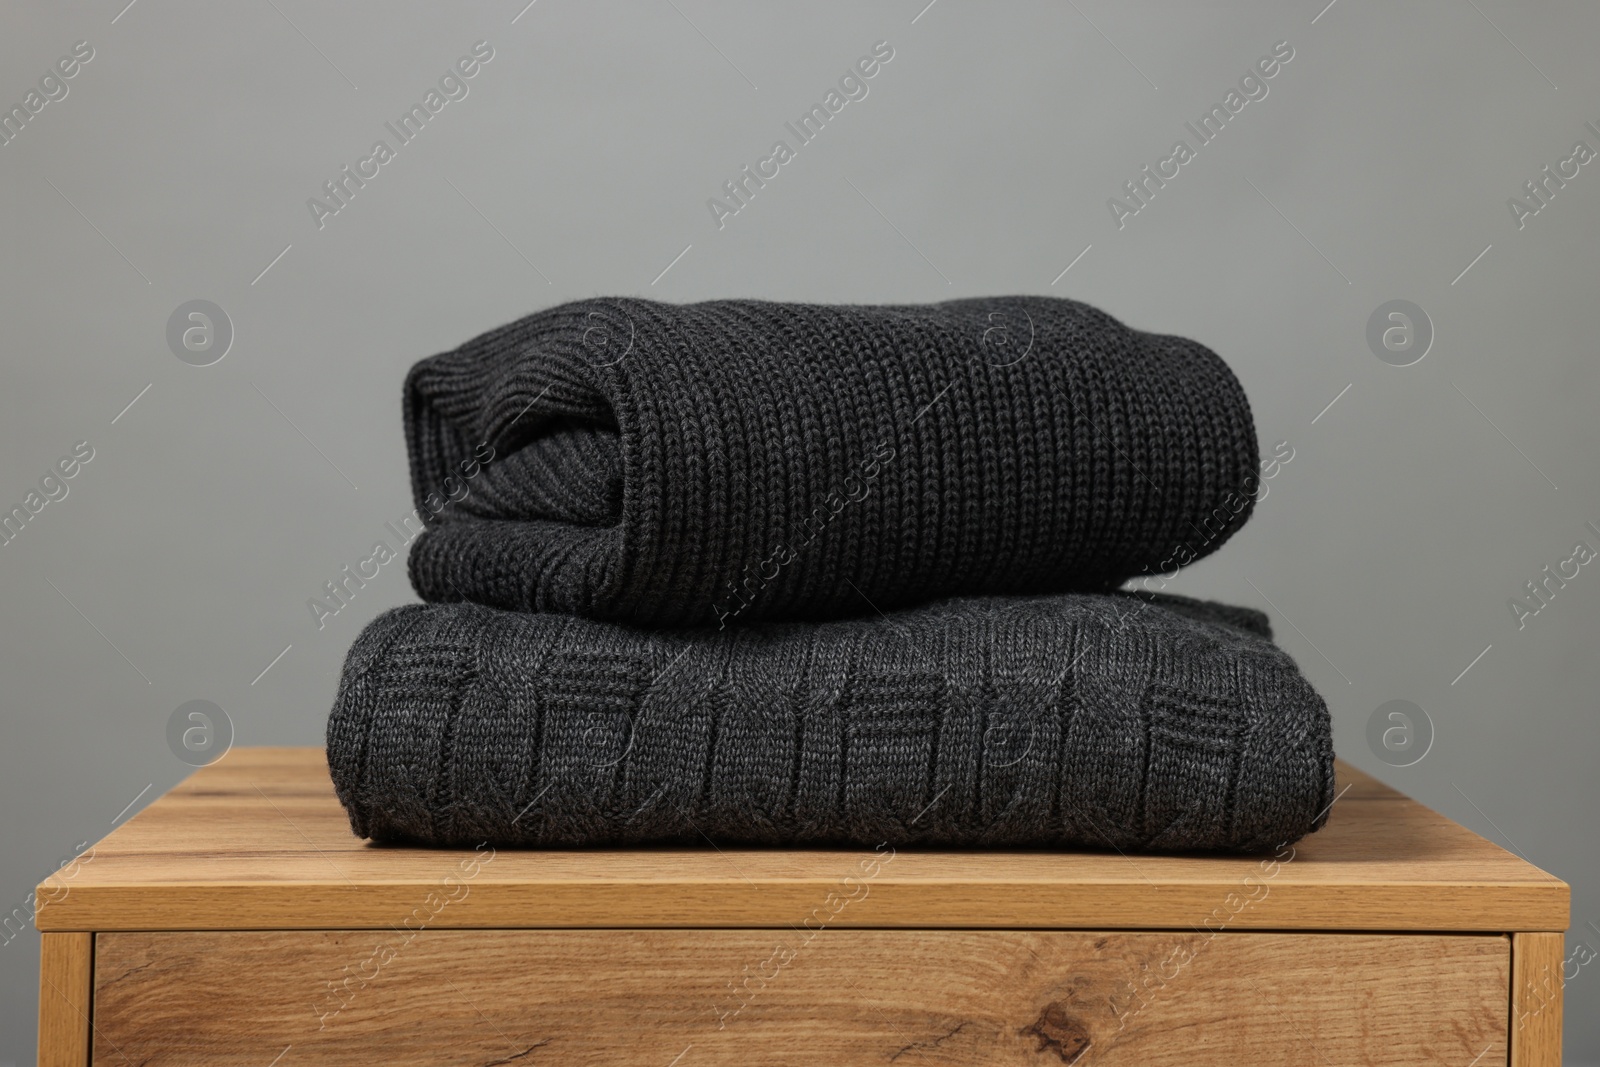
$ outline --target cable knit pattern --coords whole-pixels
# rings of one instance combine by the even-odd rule
[[[712,842],[786,845],[1091,846],[1142,849],[1259,850],[1293,840],[1321,825],[1334,796],[1328,708],[1271,638],[1263,614],[1175,597],[1069,594],[1010,598],[956,598],[862,619],[653,632],[572,617],[512,613],[471,605],[408,606],[390,611],[367,626],[350,651],[326,739],[332,779],[357,834],[381,840],[445,846],[499,845],[568,846]]]
[[[1140,572],[1169,569],[1215,550],[1248,518],[1257,488],[1258,451],[1247,401],[1234,375],[1214,353],[1194,341],[1137,331],[1082,303],[1047,296],[960,300],[925,306],[827,306],[728,300],[678,306],[631,299],[582,300],[528,316],[414,366],[404,392],[413,489],[430,528],[413,542],[409,571],[422,598],[661,626],[823,619],[954,595],[1110,590]]]

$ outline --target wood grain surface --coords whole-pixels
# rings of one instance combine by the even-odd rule
[[[100,936],[96,969],[96,1063],[245,1065],[358,1064],[752,1065],[963,1064],[1295,1065],[1504,1064],[1511,946],[1505,936],[844,930],[778,931],[593,930],[589,931],[376,931],[117,933]]]
[[[38,1067],[85,1067],[89,1062],[91,1019],[91,991],[94,936],[86,933],[46,933],[41,938],[41,970],[39,1012]]]
[[[754,927],[798,923],[827,893],[874,856],[871,850],[778,850],[724,847],[572,851],[449,851],[378,847],[354,837],[333,794],[322,751],[310,749],[240,749],[196,773],[96,844],[94,863],[79,866],[68,893],[52,888],[36,917],[40,930],[385,928],[411,912],[426,895],[473,869],[465,894],[432,917],[434,927]],[[1225,919],[1227,928],[1475,931],[1564,930],[1568,921],[1567,885],[1360,772],[1341,766],[1341,791],[1325,828],[1275,857],[1121,855],[1117,852],[899,852],[878,866],[868,893],[835,920],[835,925],[882,927],[1194,928]],[[1242,909],[1231,906],[1252,882],[1265,883]]]
[[[1510,1067],[1561,1067],[1564,970],[1564,937],[1561,933],[1537,932],[1514,934],[1510,1034],[1511,1050]]]

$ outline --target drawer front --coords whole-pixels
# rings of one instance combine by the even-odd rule
[[[102,933],[95,941],[93,1063],[142,1065],[455,1064],[669,1065],[1042,1064],[1218,1065],[1267,1064],[1504,1064],[1507,1060],[1510,941],[1500,936],[814,929],[777,930],[406,930]]]

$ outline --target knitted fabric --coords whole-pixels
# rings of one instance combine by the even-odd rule
[[[1109,590],[1136,574],[1174,568],[1217,549],[1249,516],[1257,490],[1258,451],[1247,398],[1225,363],[1196,341],[1133,330],[1092,307],[1063,298],[1021,297],[960,300],[925,306],[831,306],[722,301],[677,306],[632,299],[583,300],[528,316],[414,366],[404,389],[413,492],[429,527],[411,546],[410,575],[422,598],[653,625],[729,624],[766,619],[818,620],[953,595]]]
[[[1071,594],[1033,597],[949,599],[879,618],[654,632],[571,617],[504,612],[475,605],[406,606],[372,621],[351,648],[326,736],[331,777],[358,836],[449,847],[494,844],[562,847],[643,843],[816,845],[1091,846],[1142,849],[1260,850],[1296,839],[1320,825],[1334,796],[1331,730],[1327,707],[1271,638],[1261,613],[1172,597]]]

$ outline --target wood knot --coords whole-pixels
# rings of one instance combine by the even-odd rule
[[[1064,1064],[1074,1064],[1088,1049],[1092,1042],[1087,1030],[1060,1002],[1052,1002],[1045,1007],[1037,1020],[1030,1026],[1023,1030],[1023,1034],[1035,1036],[1039,1042],[1037,1051],[1042,1052],[1047,1050],[1055,1053]]]

